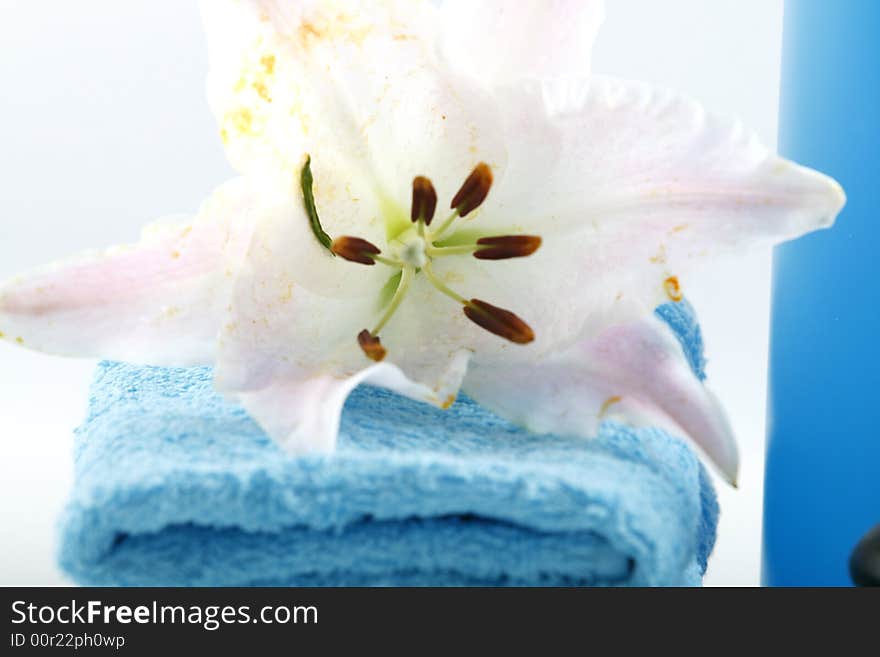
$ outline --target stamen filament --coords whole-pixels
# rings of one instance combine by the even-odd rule
[[[406,265],[405,263],[399,260],[385,257],[378,255],[371,255],[372,259],[380,263],[396,269],[403,269]]]
[[[443,294],[451,298],[462,305],[467,306],[471,303],[469,300],[458,294],[444,284],[434,273],[430,264],[426,264],[421,270],[433,287]]]
[[[415,273],[414,268],[407,266],[402,269],[401,279],[389,305],[376,327],[371,331],[371,335],[375,337],[387,324],[393,316],[401,304],[407,293]]]
[[[447,230],[459,216],[458,210],[454,210],[450,216],[441,224],[439,228],[434,231],[432,231],[431,236],[434,241],[441,239],[446,230]]]
[[[478,244],[467,244],[461,245],[443,247],[428,246],[425,251],[429,257],[439,257],[455,255],[468,254],[473,252],[478,248]]]

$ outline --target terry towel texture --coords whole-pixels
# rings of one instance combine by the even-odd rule
[[[718,511],[713,490],[700,463],[684,444],[655,429],[633,430],[607,421],[597,441],[530,435],[463,398],[446,412],[368,386],[355,390],[345,408],[338,451],[333,457],[286,458],[241,409],[222,400],[212,388],[210,370],[154,368],[104,362],[97,370],[88,418],[77,433],[75,487],[62,520],[61,565],[78,583],[102,585],[699,585],[714,539]],[[701,341],[685,304],[679,309],[664,309],[667,321],[681,323],[678,332],[696,370],[702,372]]]

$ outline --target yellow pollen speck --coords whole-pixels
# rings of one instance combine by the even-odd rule
[[[225,128],[222,128],[220,132],[221,139],[225,145],[226,143],[227,145],[229,137],[228,132]]]
[[[621,396],[612,396],[605,401],[600,408],[598,416],[601,418],[607,413],[611,406],[618,403],[623,400]]]
[[[24,340],[21,336],[15,338],[16,343],[17,343],[20,345],[24,344]]]
[[[260,62],[267,75],[272,75],[274,72],[276,61],[276,57],[272,54],[263,56],[260,60]]]
[[[245,107],[233,111],[226,115],[226,122],[233,127],[237,131],[242,134],[247,134],[252,131],[253,117],[251,110]]]
[[[681,224],[674,227],[673,228],[671,232],[676,233],[681,232],[687,229],[689,225],[685,224]]]
[[[456,399],[456,395],[449,395],[443,403],[441,408],[444,410],[448,410],[455,403]]]
[[[299,27],[299,35],[301,40],[305,42],[310,38],[320,39],[323,35],[321,31],[312,23],[304,20]]]
[[[5,334],[2,332],[0,332],[0,339],[4,339],[5,338]]]
[[[674,302],[680,302],[683,297],[679,281],[676,276],[671,276],[664,281],[664,288],[669,299]]]
[[[171,257],[174,259],[176,259],[180,257],[180,252],[176,250],[171,253]]]
[[[265,83],[259,81],[255,81],[252,85],[255,90],[260,97],[267,102],[271,103],[272,99],[269,93],[268,88]]]
[[[342,42],[351,44],[359,47],[373,30],[372,26],[359,21],[357,17],[340,12],[323,12],[313,16],[311,20],[302,21],[297,31],[298,44],[302,50],[307,51],[321,43],[334,42]]]
[[[648,259],[652,264],[664,264],[666,261],[666,252],[665,245],[661,244],[656,255]]]

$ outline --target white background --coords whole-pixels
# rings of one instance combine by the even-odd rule
[[[231,176],[204,99],[205,45],[194,0],[41,0],[0,0],[0,279],[78,250],[134,240],[141,225],[163,215],[193,211],[214,185]],[[609,0],[607,23],[600,34],[594,65],[597,71],[671,86],[701,98],[710,108],[742,118],[770,144],[775,144],[782,0]],[[55,519],[71,483],[71,432],[83,415],[93,363],[48,357],[0,344],[0,584],[57,584],[66,582],[54,565]],[[769,253],[760,253],[727,263],[682,284],[700,314],[708,346],[710,382],[727,407],[740,440],[744,464],[739,492],[718,484],[722,507],[720,536],[706,584],[755,585],[759,579],[760,533],[769,294]]]

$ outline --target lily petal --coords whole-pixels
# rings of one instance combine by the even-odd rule
[[[775,244],[832,224],[846,198],[834,179],[776,156],[741,124],[711,115],[693,100],[637,83],[598,77],[586,84],[581,106],[573,113],[555,114],[539,85],[521,85],[498,90],[508,148],[507,164],[496,172],[496,183],[478,222],[484,234],[534,234],[543,237],[542,249],[525,259],[469,268],[461,285],[472,294],[521,311],[536,331],[536,342],[527,349],[533,353],[549,353],[577,339],[596,335],[608,326],[650,315],[658,305],[679,298],[690,277],[721,254]],[[525,353],[506,351],[502,359]]]
[[[482,365],[475,359],[463,384],[466,393],[495,412],[536,432],[578,436],[595,436],[600,423],[607,419],[621,419],[629,423],[662,427],[691,440],[710,460],[730,483],[736,483],[738,459],[735,441],[729,423],[714,396],[698,379],[690,368],[681,346],[664,323],[653,316],[635,323],[611,326],[595,338],[584,340],[550,358],[534,362]]]
[[[471,75],[489,85],[502,85],[524,79],[549,79],[575,76],[582,77],[589,74],[593,43],[604,16],[604,2],[599,0],[483,0],[445,0],[442,9],[444,38],[442,44],[444,58],[460,71]]]
[[[411,182],[415,176],[429,176],[442,196],[450,195],[480,159],[496,162],[504,158],[493,101],[473,83],[453,77],[436,65],[434,38],[437,12],[431,3],[415,1],[312,0],[308,2],[276,2],[269,0],[205,0],[202,5],[211,53],[208,95],[231,161],[239,170],[288,182],[297,177],[307,153],[312,156],[315,175],[315,196],[330,235],[354,235],[375,242],[408,227]]]
[[[452,403],[466,369],[468,354],[462,351],[450,369],[453,380],[449,382],[448,391],[434,390],[412,381],[397,367],[389,363],[378,363],[362,370],[355,375],[343,377],[315,372],[308,373],[288,369],[281,378],[259,389],[231,393],[275,442],[287,453],[295,455],[321,453],[332,453],[336,446],[342,409],[348,396],[354,388],[363,383],[380,386],[421,401],[431,401],[438,394],[447,394],[448,404]]]
[[[546,102],[541,85],[524,85],[498,90],[510,155],[507,167],[496,174],[497,184],[483,214],[490,216],[520,216],[528,227],[592,231],[598,228],[631,240],[633,247],[677,229],[670,237],[666,255],[685,259],[699,257],[707,242],[719,241],[721,247],[736,247],[757,241],[774,243],[831,225],[846,200],[840,187],[832,178],[780,158],[760,143],[757,136],[740,123],[710,114],[695,100],[641,83],[596,76],[581,84],[584,93],[580,107],[567,114],[555,114]]]
[[[252,208],[256,205],[250,185],[242,178],[219,187],[203,205],[197,217],[190,223],[174,225],[158,224],[145,229],[140,244],[119,247],[53,264],[0,285],[0,335],[26,347],[61,355],[103,358],[158,365],[208,365],[213,362],[218,328],[226,311],[233,280],[250,238]]]

